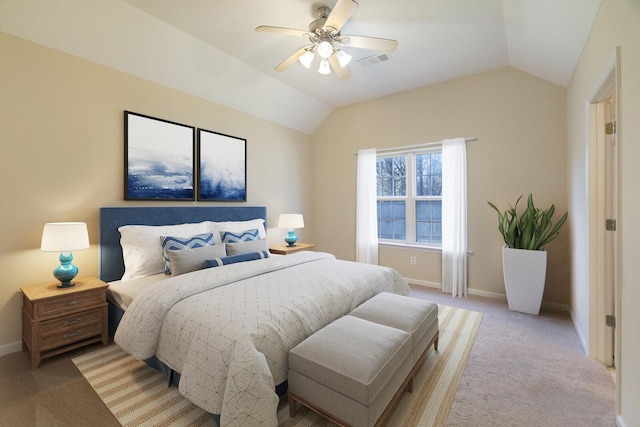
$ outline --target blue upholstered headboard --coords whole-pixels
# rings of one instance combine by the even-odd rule
[[[99,236],[100,248],[100,278],[105,281],[119,280],[124,273],[124,264],[120,242],[120,235],[118,228],[123,225],[171,225],[185,223],[192,223],[204,221],[237,221],[263,218],[266,226],[267,211],[265,207],[184,206],[186,207],[106,207],[100,208],[99,220],[100,226]]]

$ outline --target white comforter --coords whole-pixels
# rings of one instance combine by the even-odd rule
[[[288,351],[313,333],[334,320],[348,313],[364,301],[383,291],[408,295],[408,285],[394,269],[338,260],[330,254],[315,252],[301,252],[295,254],[207,269],[162,280],[136,297],[123,317],[115,336],[115,342],[136,358],[143,360],[155,356],[181,374],[179,392],[198,406],[211,413],[220,414],[221,426],[277,425],[278,398],[274,386],[287,380],[288,366],[287,359]]]

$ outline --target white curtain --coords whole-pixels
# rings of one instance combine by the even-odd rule
[[[466,143],[464,138],[443,140],[442,151],[442,291],[451,293],[453,297],[467,295],[467,177],[466,154]]]
[[[376,149],[366,149],[358,151],[357,176],[357,202],[356,225],[356,261],[371,264],[378,264],[378,241],[377,218],[377,195],[376,182],[377,178],[376,169]]]

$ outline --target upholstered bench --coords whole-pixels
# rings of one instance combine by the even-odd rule
[[[434,344],[434,350],[438,349],[439,328],[438,317],[438,307],[436,303],[420,299],[385,292],[379,294],[362,304],[349,314],[372,322],[403,330],[412,335],[412,346],[414,373],[422,364],[430,347]]]
[[[288,392],[291,417],[295,416],[297,401],[340,425],[360,427],[370,427],[376,424],[392,401],[406,388],[412,368],[412,342],[410,333],[356,317],[347,315],[333,322],[309,337],[289,352]]]
[[[323,415],[341,425],[362,426],[368,427],[381,424],[389,413],[405,388],[412,391],[414,377],[432,345],[437,349],[439,335],[438,310],[437,304],[423,300],[389,293],[381,293],[361,305],[348,315],[332,323],[311,336],[292,350],[289,355],[289,394],[290,416],[295,416],[298,402]]]

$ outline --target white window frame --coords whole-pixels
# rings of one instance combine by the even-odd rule
[[[406,196],[393,196],[377,197],[377,201],[405,201],[405,240],[389,239],[378,238],[378,243],[383,245],[394,246],[405,246],[436,249],[441,249],[441,243],[429,242],[416,242],[416,201],[427,200],[437,200],[442,201],[442,196],[416,196],[416,156],[421,154],[442,153],[442,146],[438,145],[432,147],[406,152],[392,152],[377,155],[377,160],[385,158],[390,158],[406,156],[407,160],[407,183]]]

